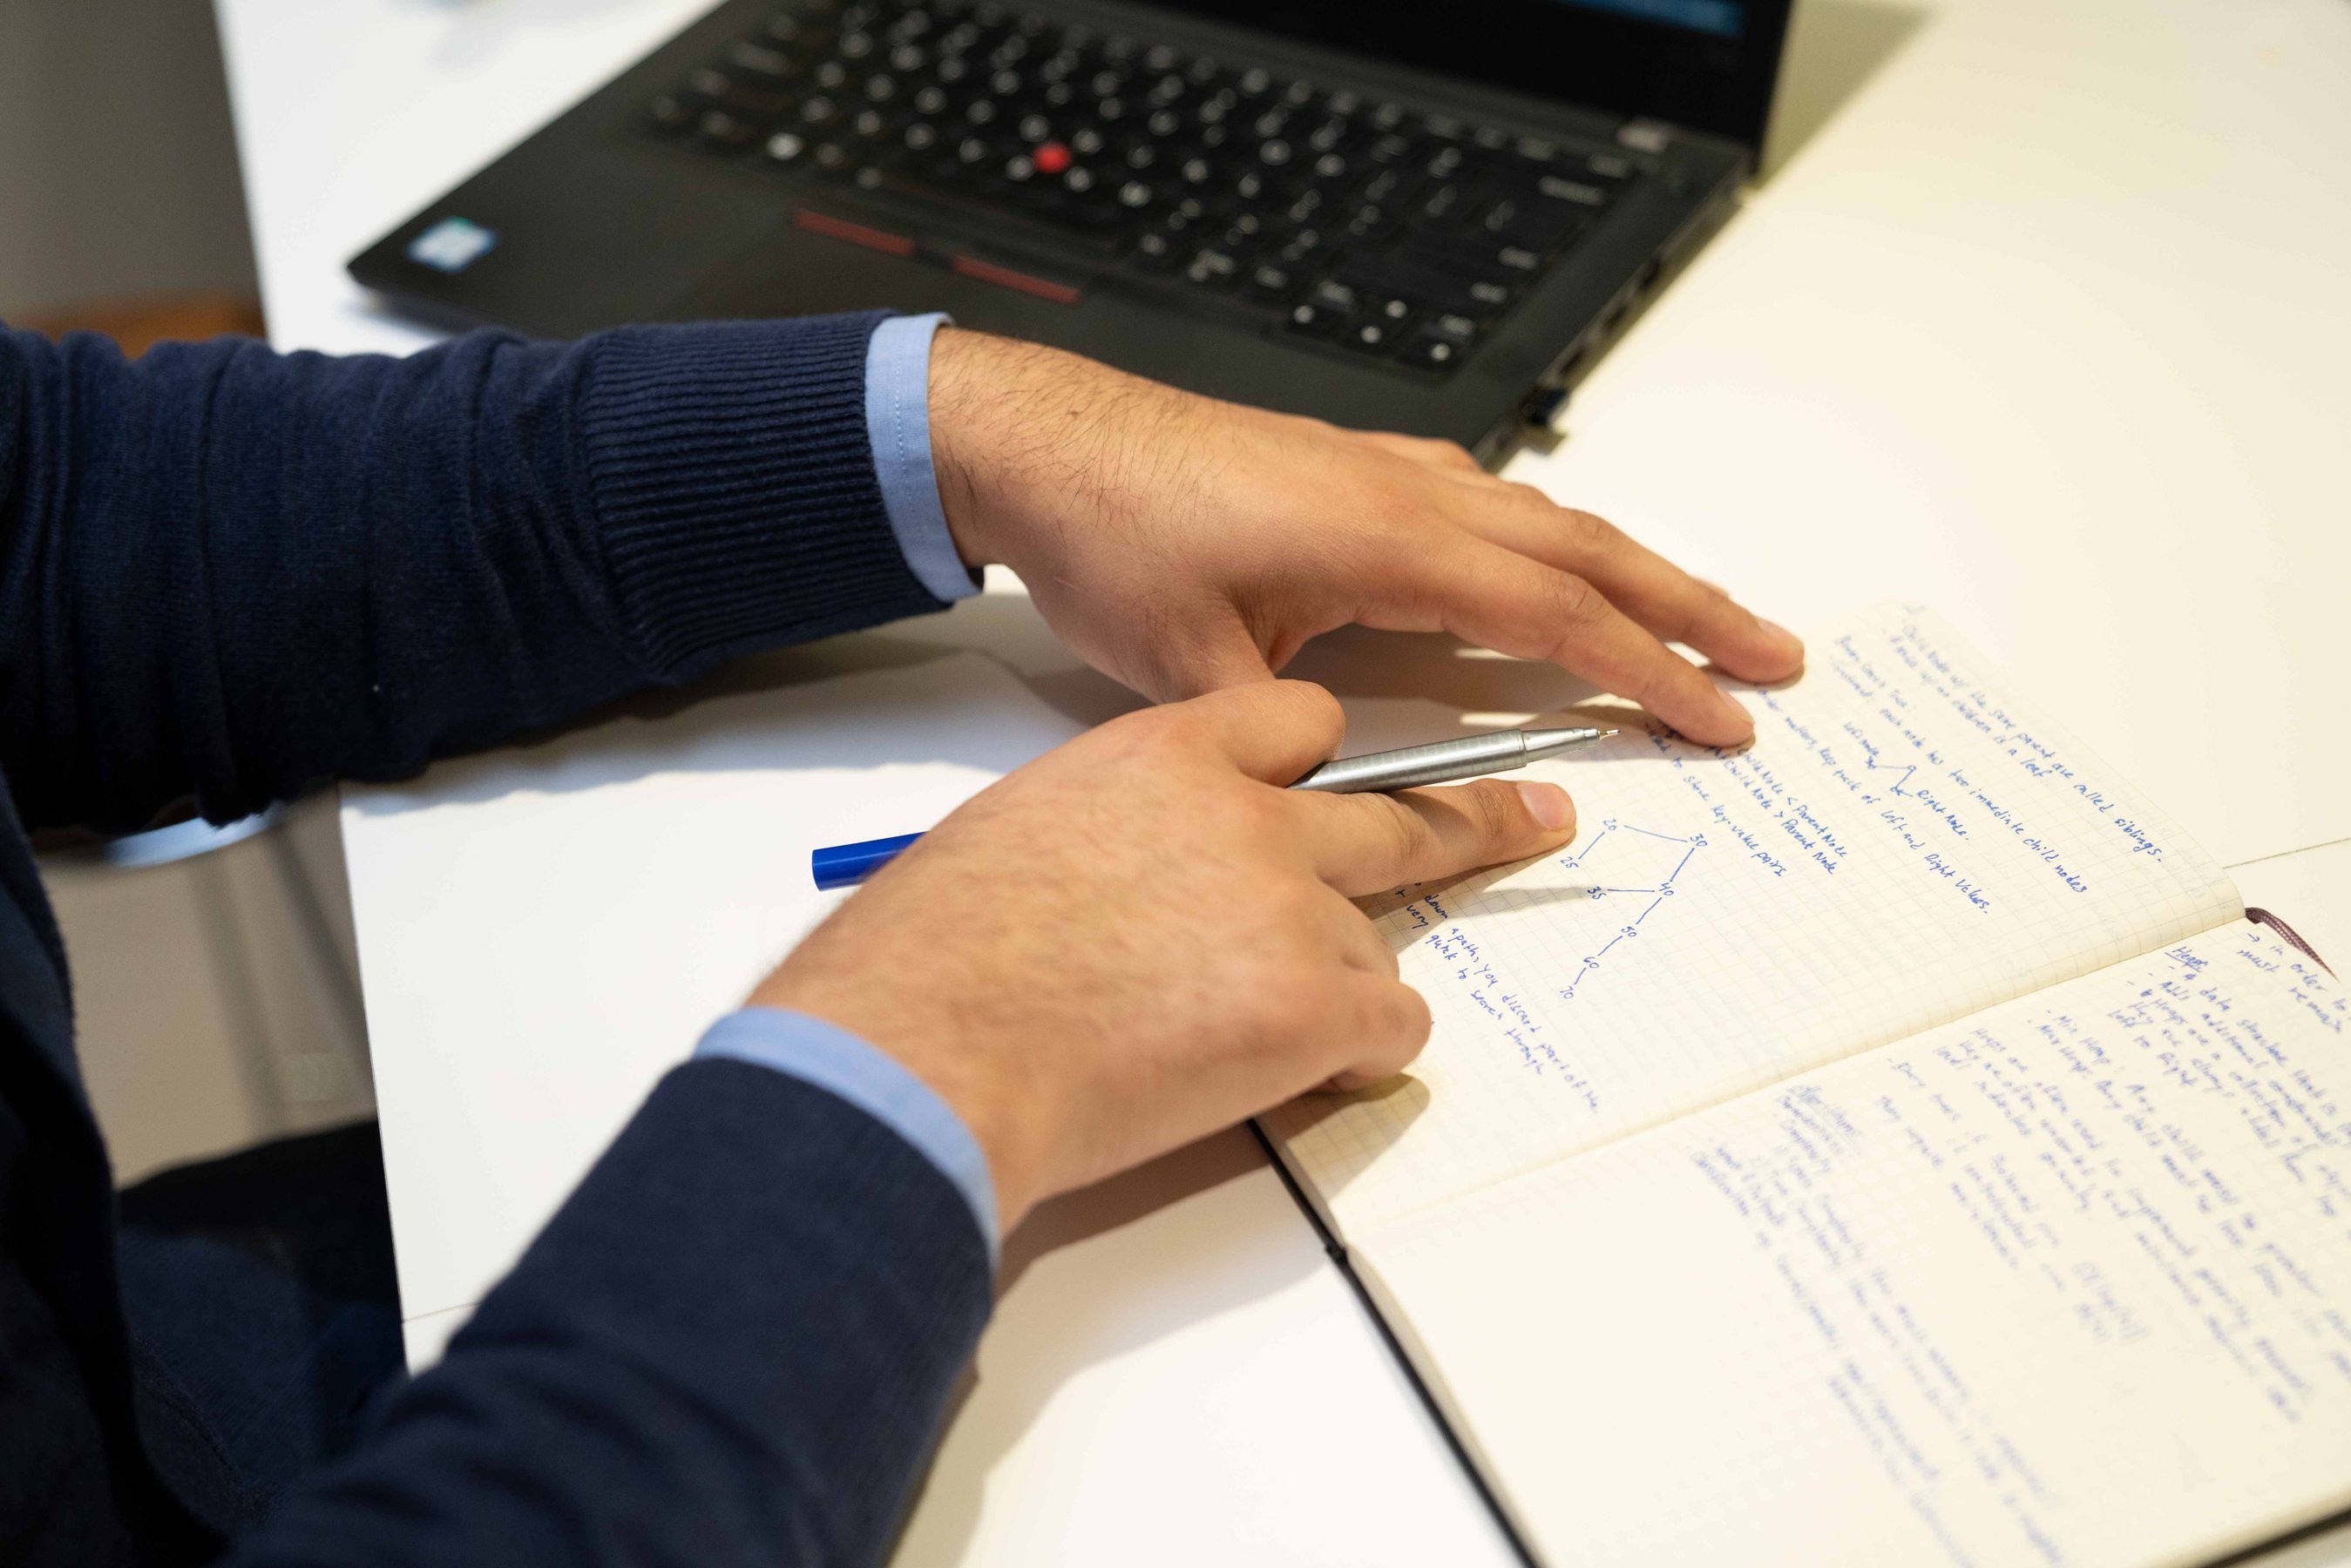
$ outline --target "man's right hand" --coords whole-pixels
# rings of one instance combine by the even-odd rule
[[[1005,1230],[1043,1198],[1099,1179],[1322,1085],[1372,1083],[1403,1069],[1425,1043],[1430,1016],[1376,930],[1348,898],[1550,850],[1573,837],[1573,807],[1557,786],[1498,779],[1394,795],[1290,793],[1281,787],[1334,753],[1344,729],[1338,703],[1317,686],[1281,682],[1248,685],[1114,720],[1015,773],[966,805],[854,896],[758,988],[751,1002],[809,1012],[849,1029],[897,1058],[949,1102],[987,1152]]]
[[[1465,450],[1449,442],[1347,429],[1184,392],[1057,349],[948,328],[933,347],[929,389],[933,453],[945,516],[965,564],[1005,563],[1019,574],[1040,611],[1068,647],[1113,677],[1162,701],[1270,678],[1311,639],[1349,623],[1395,630],[1445,630],[1504,654],[1549,660],[1643,708],[1697,742],[1734,747],[1753,737],[1751,716],[1669,643],[1682,642],[1740,680],[1777,683],[1802,669],[1801,641],[1594,515],[1558,505],[1538,490],[1488,475]]]

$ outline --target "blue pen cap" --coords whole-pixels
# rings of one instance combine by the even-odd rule
[[[846,845],[817,848],[811,852],[811,868],[816,887],[821,891],[858,885],[922,836],[917,833]]]

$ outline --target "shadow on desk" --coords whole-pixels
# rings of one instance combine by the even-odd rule
[[[979,702],[982,693],[947,660],[977,655],[1008,671],[1075,732],[1144,705],[1143,698],[1085,666],[1061,645],[1025,596],[993,594],[968,600],[945,614],[734,660],[683,687],[646,691],[601,707],[570,725],[522,737],[486,753],[439,762],[426,790],[367,792],[362,812],[388,815],[432,805],[487,801],[519,789],[555,794],[596,788],[653,771],[710,772],[775,767],[874,767],[901,763],[947,762],[1003,773],[1022,764],[1050,741],[1034,728],[953,722],[953,692]],[[1348,705],[1348,753],[1412,744],[1524,722],[1591,699],[1594,689],[1551,665],[1492,654],[1442,634],[1378,632],[1351,626],[1310,641],[1282,674],[1324,685]],[[914,681],[861,682],[859,701],[879,703],[872,723],[853,722],[842,697],[816,690],[843,678],[884,677],[937,665],[943,707],[925,717],[914,713]],[[798,726],[794,745],[779,752],[776,740],[785,725]]]

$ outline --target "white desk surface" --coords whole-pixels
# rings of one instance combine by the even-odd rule
[[[1578,393],[1552,453],[1521,455],[1511,474],[1607,514],[1793,626],[1895,594],[1931,600],[2183,822],[2339,967],[2351,950],[2351,703],[2345,430],[2351,429],[2351,9],[2330,0],[1799,0],[1769,181]],[[699,1023],[819,911],[793,871],[808,844],[897,826],[1123,699],[1055,646],[1012,585],[946,617],[747,667],[701,709],[658,702],[553,744],[442,768],[404,790],[351,794],[344,820],[413,1351],[428,1357]],[[1050,1208],[1014,1242],[1012,1282],[900,1554],[901,1563],[1504,1563],[1500,1542],[1271,1175],[1237,1134]],[[373,309],[340,270],[349,254],[704,8],[702,0],[218,0],[272,337],[282,347],[407,351],[429,337]],[[1446,732],[1466,714],[1533,711],[1573,689],[1539,669],[1458,657],[1436,640],[1346,635],[1307,652],[1301,670],[1335,686],[1366,742]],[[949,725],[938,705],[975,676],[964,648],[985,649],[1043,701],[1008,693],[1000,733]],[[798,805],[741,832],[746,789]],[[2351,1562],[2341,1538],[2298,1552],[2296,1565]],[[847,670],[867,695],[853,706],[823,700]]]

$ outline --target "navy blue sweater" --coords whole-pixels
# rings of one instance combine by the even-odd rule
[[[863,359],[873,316],[622,330],[563,347],[482,333],[408,360],[279,356],[250,342],[165,347],[128,366],[102,341],[0,333],[0,1563],[89,1564],[204,1561],[223,1548],[157,1469],[119,1292],[110,1172],[76,1067],[66,961],[24,831],[55,824],[133,829],[187,798],[223,821],[335,777],[387,779],[744,651],[939,607],[906,570],[882,508],[864,435]],[[990,1304],[987,1256],[961,1194],[909,1145],[847,1104],[762,1068],[714,1060],[674,1070],[434,1369],[392,1400],[361,1446],[232,1548],[237,1563],[862,1563],[883,1555]]]

